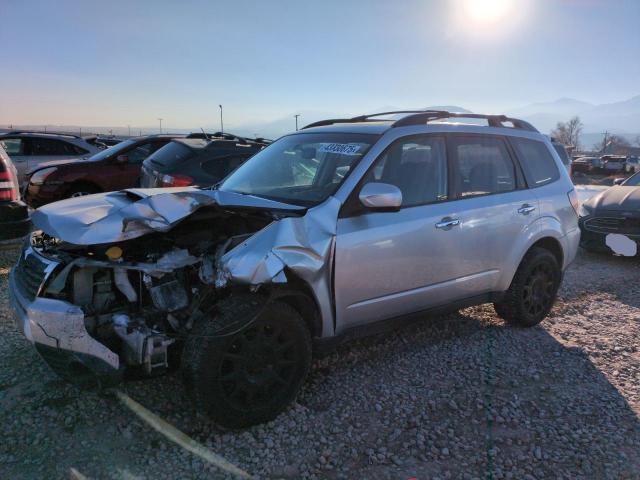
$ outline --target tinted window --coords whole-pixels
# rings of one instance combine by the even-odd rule
[[[381,182],[395,185],[401,190],[403,197],[402,207],[406,207],[446,200],[447,196],[447,165],[445,145],[445,140],[439,137],[425,136],[401,140],[391,145],[383,155],[376,161],[365,182]]]
[[[69,155],[74,156],[79,154],[79,150],[73,145],[63,141],[55,139],[43,138],[30,138],[31,148],[31,155],[41,156],[50,155]]]
[[[216,182],[222,179],[231,172],[243,163],[249,157],[246,155],[233,155],[218,158],[206,161],[201,164],[202,169],[209,175],[211,176],[213,181]]]
[[[516,189],[516,179],[515,168],[504,141],[498,138],[480,137],[456,137],[452,137],[453,156],[458,175],[458,190],[461,197],[507,192]]]
[[[535,187],[544,185],[559,179],[559,172],[556,164],[552,156],[545,143],[539,141],[521,138],[512,138],[511,140],[515,148],[523,168],[527,182],[530,187]]]
[[[6,152],[9,156],[24,155],[23,147],[24,143],[21,139],[12,138],[10,139],[5,139],[1,142]]]
[[[149,161],[158,165],[177,165],[195,154],[194,150],[193,150],[181,143],[177,142],[170,142],[148,157],[148,161]]]
[[[628,186],[640,186],[640,171],[627,179],[623,184],[623,185]]]
[[[565,148],[562,144],[554,143],[552,145],[558,154],[561,160],[564,165],[569,165],[570,161],[569,157]]]
[[[152,153],[153,149],[151,143],[145,143],[138,146],[123,154],[128,155],[128,164],[140,164]]]

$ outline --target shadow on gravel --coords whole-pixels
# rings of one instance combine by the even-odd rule
[[[326,358],[316,361],[296,404],[272,422],[237,432],[224,432],[195,414],[176,373],[160,378],[126,383],[122,388],[134,399],[230,462],[262,478],[356,478],[379,479],[475,478],[496,479],[596,478],[629,479],[640,478],[640,423],[638,416],[582,349],[563,345],[542,326],[531,329],[511,328],[497,319],[490,306],[481,306],[443,317],[429,319],[389,334],[352,342]],[[87,392],[57,381],[11,325],[5,296],[0,297],[0,441],[0,479],[68,478],[71,466],[90,478],[220,478],[220,473],[166,440],[111,397]],[[0,294],[6,287],[6,275],[0,275]]]

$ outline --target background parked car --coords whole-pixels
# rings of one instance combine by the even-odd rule
[[[624,171],[626,162],[626,156],[612,155],[603,155],[601,158],[605,172],[611,173],[620,172]]]
[[[45,162],[63,159],[86,157],[99,152],[100,148],[80,136],[54,133],[40,133],[24,131],[13,131],[6,134],[0,135],[0,142],[16,167],[20,184],[24,185],[26,181],[26,173]]]
[[[582,232],[580,246],[589,251],[612,253],[612,250],[607,242],[607,235],[612,234],[625,237],[630,241],[636,243],[636,253],[640,244],[640,171],[629,178],[616,180],[615,185],[592,197],[581,205],[579,224]]]
[[[18,241],[29,232],[30,226],[28,211],[26,204],[20,200],[20,196],[16,169],[9,157],[0,145],[0,248],[7,245],[12,245]]]
[[[267,145],[270,141],[262,139],[251,139],[229,135],[220,136],[211,138],[208,134],[192,134],[187,138],[175,140],[146,159],[143,164],[141,186],[146,187],[165,187],[195,185],[209,186],[218,182],[253,155]]]
[[[120,190],[140,186],[140,167],[145,158],[174,139],[177,135],[153,135],[133,138],[101,151],[88,159],[59,161],[42,163],[28,174],[28,184],[26,194],[26,202],[34,208],[61,199],[106,191]]]
[[[603,165],[602,160],[598,157],[579,157],[572,162],[571,167],[573,173],[581,172],[582,173],[588,173],[592,172],[597,171],[602,168]]]
[[[633,174],[633,173],[640,172],[640,160],[638,157],[634,156],[628,156],[625,165],[625,172]]]

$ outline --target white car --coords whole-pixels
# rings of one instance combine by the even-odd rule
[[[0,135],[0,144],[10,157],[18,172],[19,181],[22,186],[25,182],[27,172],[42,163],[50,161],[90,156],[100,151],[99,147],[90,143],[85,139],[79,136],[54,133],[41,133],[21,131],[14,131]]]

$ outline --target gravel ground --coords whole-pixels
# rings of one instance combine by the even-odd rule
[[[384,335],[352,343],[316,362],[297,403],[272,422],[240,432],[225,432],[196,416],[181,387],[178,374],[123,384],[121,390],[224,458],[260,478],[475,479],[640,478],[640,260],[593,255],[582,252],[566,275],[559,299],[550,317],[534,329],[519,329],[506,326],[488,306],[476,307]],[[7,275],[17,251],[0,253],[0,479],[68,478],[71,467],[90,478],[127,479],[224,478],[220,471],[155,432],[114,397],[84,392],[55,378],[28,342],[16,332],[7,302]]]

